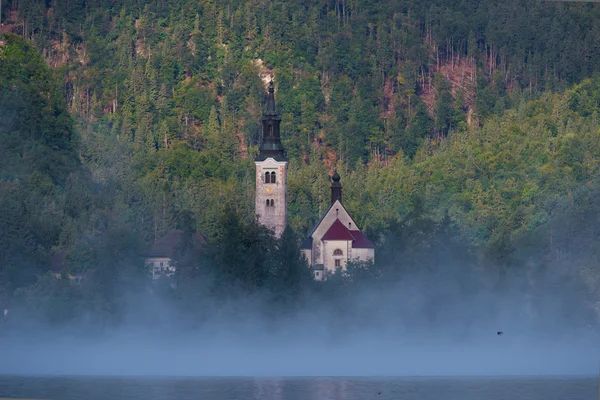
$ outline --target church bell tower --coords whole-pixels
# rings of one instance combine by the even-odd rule
[[[259,223],[273,230],[276,237],[281,237],[287,222],[287,167],[288,163],[285,152],[280,140],[280,129],[281,115],[276,111],[274,96],[274,86],[271,80],[268,89],[268,100],[266,110],[262,119],[262,136],[258,154],[255,159],[256,171],[256,189],[255,210]]]

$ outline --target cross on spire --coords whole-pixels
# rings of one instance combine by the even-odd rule
[[[271,80],[268,87],[268,95],[267,108],[265,114],[265,116],[276,116],[278,115],[276,109],[274,95],[274,85],[272,80]]]

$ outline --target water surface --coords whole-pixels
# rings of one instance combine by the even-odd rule
[[[598,381],[596,377],[446,377],[360,378],[356,377],[286,378],[211,378],[135,377],[42,377],[0,376],[0,398],[52,399],[57,400],[131,400],[135,399],[152,400],[184,400],[188,399],[219,400],[365,400],[373,399],[384,400],[593,400],[598,398]]]

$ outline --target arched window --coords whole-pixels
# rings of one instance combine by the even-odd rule
[[[343,251],[340,249],[335,249],[333,255],[336,256],[343,256]]]
[[[271,175],[270,172],[265,172],[265,183],[270,183],[270,179]]]
[[[271,198],[270,203],[271,207],[274,207],[274,200],[272,199]]]
[[[266,201],[266,205],[268,208],[270,204],[268,198]]]
[[[271,183],[276,183],[276,174],[275,172],[271,172]]]

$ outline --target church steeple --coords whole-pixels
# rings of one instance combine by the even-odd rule
[[[277,238],[281,236],[287,224],[287,163],[286,155],[280,140],[280,128],[281,116],[277,111],[275,103],[273,82],[271,81],[268,88],[268,97],[266,107],[262,120],[262,136],[258,154],[255,160],[256,174],[255,210],[259,223],[272,230]]]
[[[266,110],[262,119],[262,138],[260,143],[258,156],[256,157],[256,161],[262,161],[270,157],[278,161],[286,161],[286,155],[280,140],[280,130],[281,114],[277,113],[274,96],[274,86],[272,81],[270,81],[268,89],[268,98]]]
[[[331,196],[331,202],[332,204],[336,202],[338,199],[341,203],[342,201],[342,186],[340,182],[340,175],[335,171],[332,177]]]

